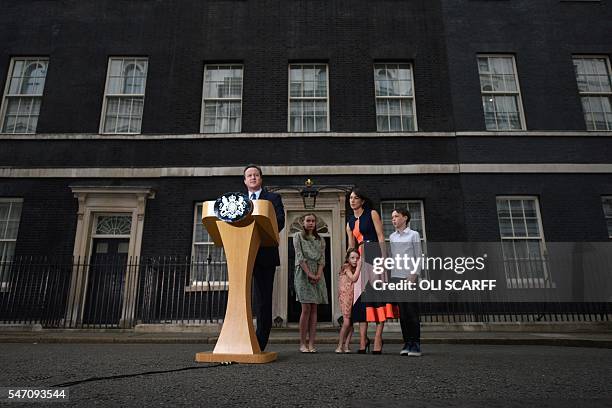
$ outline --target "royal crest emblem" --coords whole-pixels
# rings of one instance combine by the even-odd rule
[[[231,223],[237,222],[243,219],[251,213],[253,209],[253,204],[245,194],[234,192],[232,193],[226,193],[217,199],[214,206],[215,214],[220,220]]]

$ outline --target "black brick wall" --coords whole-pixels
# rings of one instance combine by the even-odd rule
[[[202,166],[241,166],[251,162],[267,165],[362,164],[452,163],[457,161],[455,138],[360,138],[310,138],[256,139],[250,138],[183,140],[132,141],[128,140],[62,140],[48,141],[6,140],[0,142],[0,162],[3,166],[22,167],[76,167]]]
[[[609,1],[593,2],[562,2],[558,0],[523,0],[501,1],[442,0],[442,8],[444,15],[451,87],[456,130],[485,130],[476,57],[480,53],[506,53],[515,55],[525,114],[527,130],[585,130],[571,54],[610,54],[612,50],[612,38],[610,31],[610,22],[612,18],[612,5]]]
[[[499,195],[533,195],[539,198],[546,241],[608,241],[600,195],[612,195],[612,179],[606,175],[559,175],[553,174],[531,175],[431,175],[365,176],[355,175],[316,178],[316,182],[322,184],[355,184],[363,188],[378,210],[382,200],[420,199],[424,201],[427,237],[431,242],[460,241],[495,241],[499,239],[495,199]],[[68,185],[92,185],[105,184],[150,186],[157,191],[156,198],[148,201],[143,236],[142,256],[190,256],[195,203],[216,198],[223,192],[241,190],[243,186],[241,177],[211,177],[207,178],[178,178],[121,180],[84,179],[62,180],[54,179],[0,180],[0,197],[20,197],[24,199],[22,217],[18,236],[17,255],[70,255],[73,249],[76,221],[77,203]],[[302,184],[303,177],[264,177],[268,185]]]
[[[116,55],[141,55],[150,57],[142,133],[199,133],[203,67],[205,62],[239,61],[244,63],[243,132],[287,132],[287,79],[289,62],[315,60],[329,62],[331,130],[340,132],[376,130],[372,65],[375,60],[405,60],[414,62],[420,128],[424,131],[453,129],[444,46],[444,37],[439,1],[292,0],[242,1],[110,1],[22,1],[6,0],[0,7],[0,77],[4,84],[11,55],[49,55],[50,63],[38,129],[38,133],[94,133],[98,131],[108,57]]]
[[[539,201],[545,239],[552,242],[595,241],[609,241],[601,200],[601,195],[612,195],[612,178],[608,175],[595,175],[573,174],[569,175],[549,174],[511,174],[503,175],[484,174],[480,175],[461,175],[461,181],[464,201],[467,239],[473,241],[499,241],[499,233],[496,210],[496,196],[507,195],[536,196]]]
[[[50,62],[38,129],[39,133],[98,133],[108,56],[141,55],[150,57],[143,125],[143,134],[190,134],[199,132],[203,67],[206,62],[244,62],[243,132],[285,132],[287,128],[287,66],[289,62],[326,61],[329,65],[331,131],[339,132],[374,132],[375,118],[372,63],[376,61],[401,60],[414,62],[418,120],[420,131],[485,130],[476,64],[476,53],[515,53],[528,130],[585,130],[571,58],[572,54],[611,54],[612,44],[608,23],[612,20],[611,2],[603,2],[427,0],[218,0],[162,1],[92,0],[82,1],[4,0],[0,6],[0,86],[4,87],[11,56],[49,55]],[[490,137],[396,138],[392,137],[253,139],[243,135],[224,139],[182,140],[3,140],[0,136],[0,167],[68,167],[241,166],[249,161],[270,165],[314,165],[452,163],[611,163],[612,148],[608,137]],[[540,199],[546,240],[608,240],[601,207],[601,194],[612,194],[610,175],[566,174],[456,175],[337,176],[315,178],[316,184],[356,184],[365,187],[374,201],[398,199],[424,199],[428,238],[433,241],[498,240],[495,196],[505,194],[537,195]],[[69,184],[149,184],[157,190],[157,198],[148,202],[142,255],[190,255],[194,203],[243,186],[240,177],[141,180],[0,179],[0,197],[23,197],[24,207],[18,240],[18,253],[72,254],[77,206]],[[267,184],[302,184],[304,177],[269,177]]]

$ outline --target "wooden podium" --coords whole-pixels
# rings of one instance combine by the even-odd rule
[[[228,269],[229,289],[226,312],[221,331],[213,352],[198,352],[195,357],[196,362],[227,362],[250,363],[267,363],[276,360],[277,352],[262,352],[257,341],[253,324],[251,303],[253,267],[259,246],[278,246],[279,238],[276,215],[272,202],[265,200],[254,200],[252,213],[238,222],[232,223],[219,220],[214,211],[215,201],[203,202],[202,222],[212,238],[215,245],[224,247]]]

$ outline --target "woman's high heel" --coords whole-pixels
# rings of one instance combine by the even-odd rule
[[[372,354],[377,355],[378,355],[382,354],[382,350],[384,345],[384,340],[381,339],[381,349],[377,351],[376,350],[372,350]]]
[[[371,339],[367,338],[366,344],[364,349],[358,349],[357,353],[360,354],[364,354],[369,352],[370,346],[370,340]]]

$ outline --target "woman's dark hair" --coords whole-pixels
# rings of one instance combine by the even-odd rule
[[[394,212],[394,211],[402,215],[407,217],[406,226],[407,227],[408,227],[411,219],[411,215],[409,211],[406,208],[402,207],[398,207],[400,208],[395,208],[391,211]]]
[[[353,187],[350,191],[347,197],[347,204],[348,202],[348,197],[349,199],[351,194],[354,194],[359,198],[363,200],[363,206],[364,210],[367,209],[371,209],[373,208],[371,200],[367,197],[359,187]]]
[[[316,224],[318,219],[317,216],[313,213],[307,213],[302,216],[300,220],[300,223],[304,226],[305,217],[312,216],[315,218],[315,227],[313,231],[312,230],[312,235],[316,238],[314,239],[321,240],[320,236],[317,231],[317,227]],[[302,231],[302,237],[306,238],[308,234],[307,234],[305,227]]]

